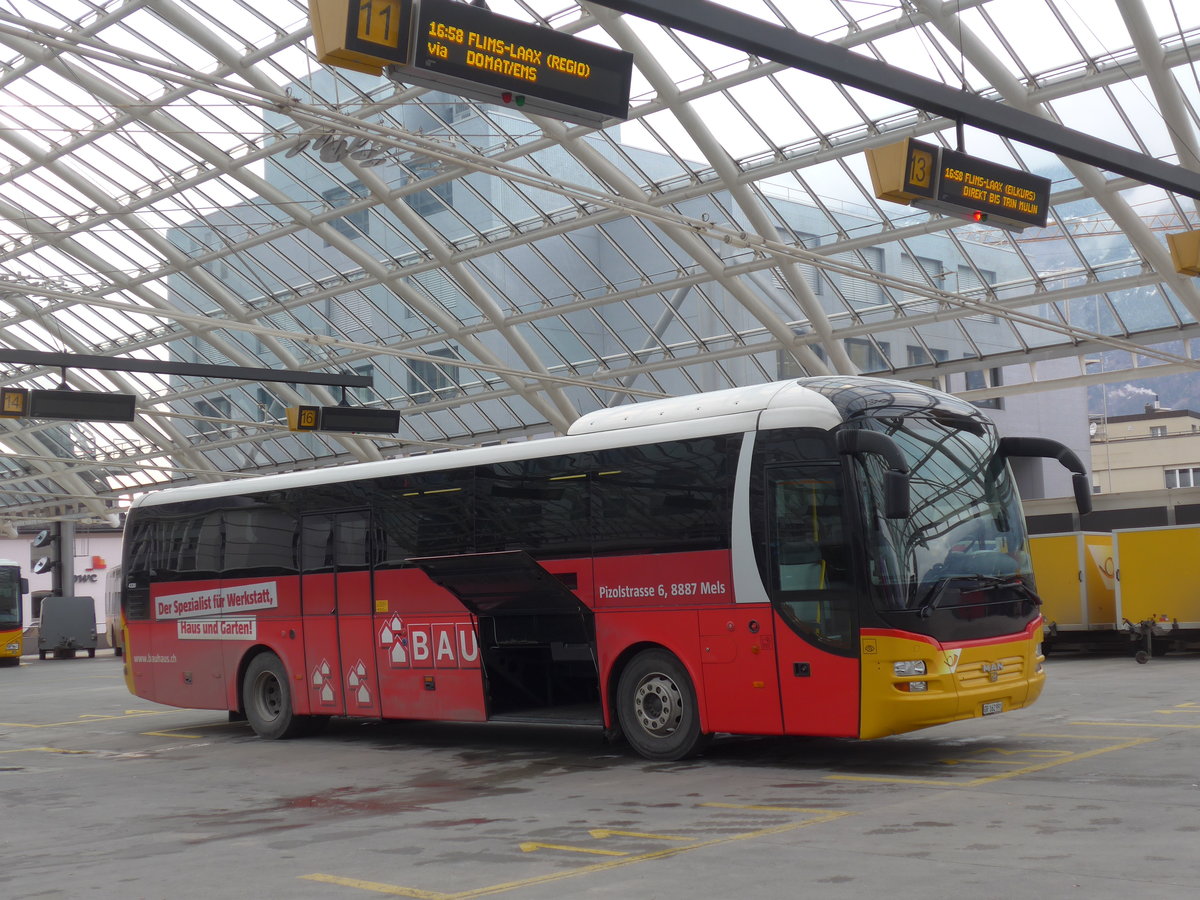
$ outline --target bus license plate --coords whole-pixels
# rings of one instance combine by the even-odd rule
[[[982,705],[982,715],[986,716],[999,713],[1003,711],[1003,701],[994,701],[990,702],[987,702]]]

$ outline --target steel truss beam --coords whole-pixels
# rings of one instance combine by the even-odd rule
[[[595,4],[633,15],[857,88],[1038,148],[1200,200],[1200,174],[1127,149],[1013,107],[998,103],[817,39],[704,0],[690,0],[684,5],[675,0],[590,0]]]

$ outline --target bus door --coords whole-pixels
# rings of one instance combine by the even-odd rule
[[[327,514],[305,515],[301,523],[301,583],[307,686],[311,713],[378,717],[381,710],[375,656],[373,615],[374,607],[368,543],[370,516],[368,509]]]
[[[845,523],[845,501],[839,464],[829,462],[767,467],[768,557],[767,586],[777,620],[775,644],[785,733],[857,736],[859,719],[859,668],[856,652],[856,583]]]

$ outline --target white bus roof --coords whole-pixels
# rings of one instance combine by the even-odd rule
[[[141,495],[132,504],[137,507],[408,474],[649,443],[745,432],[762,427],[807,426],[828,430],[841,422],[841,416],[827,399],[794,380],[645,402],[602,410],[582,416],[569,430],[567,436],[518,442],[496,446],[465,449],[235,480],[222,483],[169,488]]]

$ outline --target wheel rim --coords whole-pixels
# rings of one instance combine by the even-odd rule
[[[282,710],[282,691],[278,680],[270,672],[262,672],[256,682],[256,695],[260,711],[265,719],[276,719]]]
[[[664,737],[673,734],[679,727],[684,711],[683,695],[679,687],[673,679],[662,673],[651,673],[642,678],[635,689],[633,706],[637,722],[646,733],[658,737]]]

